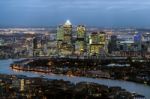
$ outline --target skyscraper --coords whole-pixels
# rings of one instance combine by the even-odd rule
[[[113,51],[117,51],[117,36],[116,35],[112,35],[108,45],[108,49],[109,51],[107,52],[111,53]]]
[[[35,37],[33,40],[33,56],[42,56],[46,55],[45,52],[46,46],[46,42],[40,37]]]
[[[77,37],[76,35],[75,46],[75,54],[78,55],[83,55],[86,49],[86,29],[84,25],[78,25],[76,31],[76,33]]]
[[[67,20],[64,25],[60,25],[57,30],[57,41],[58,55],[67,56],[72,54],[73,52],[72,37],[72,25],[70,21],[68,20]]]
[[[103,32],[93,32],[89,37],[89,54],[92,55],[96,55],[105,54],[106,51],[107,53],[107,49],[106,45],[107,47],[106,42],[106,34]]]

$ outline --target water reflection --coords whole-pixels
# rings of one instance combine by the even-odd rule
[[[17,60],[8,59],[10,60],[0,60],[0,73],[13,74],[21,75],[25,75],[31,77],[42,77],[52,79],[62,79],[68,81],[72,81],[70,82],[77,83],[82,81],[89,82],[93,82],[106,85],[111,86],[119,86],[131,92],[136,92],[145,96],[146,96],[147,99],[149,99],[150,97],[150,86],[145,85],[136,83],[130,82],[119,80],[102,79],[89,78],[83,77],[79,77],[71,76],[71,77],[63,75],[59,75],[51,74],[52,73],[47,74],[36,72],[31,72],[19,71],[13,70],[9,67],[12,62]]]

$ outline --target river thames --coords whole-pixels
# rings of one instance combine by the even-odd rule
[[[145,99],[150,99],[150,86],[136,83],[127,81],[118,80],[102,79],[89,78],[83,77],[74,77],[76,76],[71,77],[63,75],[50,74],[46,74],[33,72],[17,71],[12,70],[9,66],[11,66],[9,65],[15,61],[17,60],[15,59],[10,59],[6,60],[0,60],[0,73],[3,74],[9,74],[24,75],[30,77],[40,77],[52,79],[62,79],[67,81],[71,81],[72,83],[85,82],[92,82],[105,85],[112,86],[119,86],[127,90],[127,91],[134,92],[144,95],[147,98]]]

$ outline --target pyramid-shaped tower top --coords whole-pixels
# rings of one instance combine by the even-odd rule
[[[66,26],[72,25],[70,21],[71,20],[67,20],[64,25],[68,25]]]

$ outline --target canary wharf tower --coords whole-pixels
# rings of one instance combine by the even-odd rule
[[[84,53],[86,49],[86,29],[84,25],[78,25],[76,30],[76,34],[77,36],[75,42],[75,54],[79,56],[83,56]]]
[[[58,55],[64,56],[68,56],[72,54],[73,52],[72,36],[72,28],[73,28],[71,23],[68,19],[65,23],[66,24],[60,25],[58,26],[57,31],[57,45],[58,53],[57,51]]]

